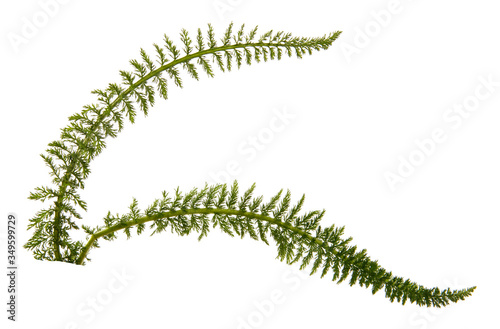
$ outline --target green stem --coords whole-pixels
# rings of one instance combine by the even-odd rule
[[[148,222],[156,220],[184,215],[197,215],[201,214],[212,215],[221,214],[219,215],[241,216],[252,219],[262,220],[289,230],[319,245],[324,245],[324,241],[312,236],[288,223],[283,222],[274,218],[260,214],[238,210],[225,209],[201,208],[199,209],[189,209],[163,213],[152,216],[146,216],[133,220],[111,226],[92,234],[83,249],[76,262],[77,265],[82,265],[91,247],[96,240],[102,237],[113,233],[117,231]]]

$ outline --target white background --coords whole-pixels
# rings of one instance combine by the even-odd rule
[[[164,32],[177,41],[182,27],[193,32],[211,22],[219,38],[229,23],[259,26],[261,32],[271,29],[288,31],[299,36],[318,36],[341,29],[343,33],[330,49],[299,60],[295,58],[251,65],[210,79],[202,74],[198,83],[184,74],[185,89],[169,88],[169,100],[158,99],[149,116],[126,128],[92,164],[92,173],[82,194],[90,206],[81,223],[97,226],[108,210],[123,213],[135,196],[143,207],[178,185],[184,190],[214,182],[211,174],[223,171],[230,162],[240,164],[233,176],[243,189],[257,181],[257,193],[269,197],[282,188],[289,188],[296,200],[305,192],[306,210],[327,209],[324,224],[346,225],[346,235],[389,271],[427,286],[458,289],[478,285],[476,292],[465,301],[437,310],[388,302],[382,291],[375,295],[360,286],[338,285],[318,276],[300,277],[293,268],[275,259],[276,248],[250,239],[229,238],[215,230],[201,242],[167,232],[150,238],[147,234],[127,240],[124,236],[91,252],[92,263],[84,267],[34,260],[30,252],[19,250],[19,322],[11,324],[2,310],[2,323],[11,328],[209,328],[303,328],[310,325],[328,328],[488,328],[498,327],[498,277],[497,266],[500,185],[499,160],[500,87],[496,86],[457,127],[444,119],[449,110],[466,102],[473,103],[482,78],[500,82],[498,33],[500,25],[496,3],[491,1],[318,1],[201,0],[197,1],[61,1],[48,17],[39,1],[2,1],[0,11],[1,35],[1,217],[12,211],[19,215],[18,241],[23,244],[32,234],[25,229],[29,219],[43,205],[26,199],[34,187],[49,183],[48,171],[39,155],[67,123],[68,117],[96,99],[89,91],[120,81],[118,70],[129,69],[128,60],[138,57],[141,46],[151,53],[152,43],[161,43]],[[385,177],[389,171],[396,175],[401,162],[413,156],[422,163],[392,190]],[[436,144],[433,152],[422,159],[414,140],[427,140],[435,129],[441,129],[447,139]],[[277,112],[285,109],[295,116],[270,138],[268,128]],[[249,150],[248,138],[259,137],[262,147],[251,160],[240,149]],[[23,36],[24,25],[37,22],[37,32]],[[2,309],[6,308],[6,277],[2,275]],[[1,254],[5,256],[5,224],[1,226]],[[130,278],[122,284],[115,280],[115,274],[124,272]],[[280,294],[279,302],[270,307],[266,300]],[[89,301],[97,298],[99,311],[92,311]],[[21,45],[11,43],[13,36],[26,38]]]

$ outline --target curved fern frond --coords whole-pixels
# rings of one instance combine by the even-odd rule
[[[130,60],[131,71],[120,71],[121,83],[110,83],[106,89],[97,89],[91,92],[97,96],[97,103],[84,106],[83,111],[69,117],[70,124],[61,130],[61,139],[50,143],[46,154],[41,155],[48,167],[53,178],[54,188],[38,188],[28,198],[35,200],[53,200],[53,206],[36,214],[30,221],[30,227],[35,230],[33,237],[25,244],[25,248],[32,250],[36,259],[54,260],[74,263],[83,243],[72,241],[67,231],[80,228],[71,219],[82,217],[74,207],[86,209],[86,203],[79,197],[78,190],[84,188],[84,182],[90,173],[89,164],[106,146],[105,138],[114,137],[122,130],[127,119],[133,124],[138,111],[142,111],[146,115],[154,104],[157,95],[167,100],[169,84],[173,82],[177,87],[183,87],[181,70],[185,70],[192,78],[198,80],[200,67],[210,77],[214,76],[214,64],[222,71],[231,71],[235,62],[238,69],[244,61],[249,65],[254,61],[281,59],[283,51],[289,56],[295,55],[301,59],[304,54],[329,48],[341,33],[335,32],[318,38],[293,37],[290,33],[268,31],[257,40],[257,26],[245,35],[244,25],[234,34],[232,22],[219,43],[216,39],[213,28],[210,23],[205,37],[199,28],[195,43],[186,30],[181,30],[180,37],[183,46],[179,47],[165,34],[163,46],[155,45],[155,61],[141,48],[139,60]]]
[[[109,212],[102,227],[84,228],[90,236],[76,264],[84,264],[90,249],[99,247],[97,239],[112,240],[117,238],[116,233],[123,230],[129,239],[134,228],[138,235],[144,232],[147,223],[153,235],[167,230],[182,235],[197,233],[199,240],[206,236],[210,228],[217,228],[229,235],[243,238],[246,234],[253,239],[269,244],[269,239],[273,238],[278,250],[277,258],[289,264],[300,262],[300,269],[310,268],[310,276],[319,271],[322,278],[331,272],[333,281],[340,283],[348,279],[350,286],[357,284],[371,289],[373,294],[382,289],[391,302],[396,301],[404,304],[409,301],[418,305],[440,307],[462,300],[471,295],[475,287],[459,290],[427,288],[409,280],[393,275],[367,256],[365,249],[359,251],[356,246],[350,244],[352,238],[343,238],[344,228],[333,225],[325,227],[320,225],[326,211],[313,211],[300,214],[305,199],[305,195],[292,207],[291,202],[291,193],[280,191],[267,203],[263,203],[263,197],[253,197],[255,184],[241,195],[236,180],[230,188],[225,184],[212,185],[183,194],[177,189],[173,195],[163,192],[162,198],[155,200],[145,211],[141,211],[136,200],[131,204],[129,214],[112,216]]]

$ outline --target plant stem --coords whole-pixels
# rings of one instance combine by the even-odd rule
[[[123,229],[155,220],[184,215],[197,215],[199,214],[214,215],[218,214],[223,215],[238,216],[265,221],[291,231],[321,246],[325,243],[320,239],[316,238],[294,226],[271,217],[260,214],[238,210],[225,209],[201,208],[199,209],[189,209],[163,213],[152,216],[145,216],[138,219],[129,221],[111,226],[104,229],[91,235],[78,258],[75,264],[82,265],[85,258],[94,242],[98,239],[102,237]]]

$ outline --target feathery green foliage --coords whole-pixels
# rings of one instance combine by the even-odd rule
[[[90,237],[76,264],[83,264],[90,249],[98,247],[97,239],[112,240],[117,238],[116,232],[123,230],[129,239],[133,228],[138,235],[144,232],[148,223],[153,235],[167,230],[180,235],[197,234],[200,241],[211,229],[218,227],[221,231],[231,236],[238,236],[242,238],[246,235],[255,240],[260,240],[269,245],[269,239],[274,240],[278,250],[277,258],[289,264],[300,262],[300,269],[310,268],[310,275],[320,271],[322,277],[332,273],[332,280],[338,283],[348,280],[351,286],[358,284],[363,287],[370,287],[373,294],[384,288],[387,299],[404,304],[409,301],[418,305],[439,307],[462,300],[471,295],[475,287],[461,290],[456,290],[433,288],[429,289],[408,280],[393,275],[367,256],[365,249],[361,250],[349,244],[353,238],[343,238],[344,228],[333,225],[326,227],[320,226],[325,210],[301,213],[305,195],[292,207],[290,190],[285,193],[281,190],[266,203],[262,196],[253,198],[255,183],[241,195],[236,181],[230,186],[219,184],[193,190],[183,194],[177,189],[171,196],[166,192],[143,211],[139,209],[137,200],[133,200],[126,215],[106,215],[103,226],[93,228],[83,227]]]
[[[290,264],[300,262],[302,270],[310,266],[311,275],[319,271],[322,277],[332,272],[334,281],[341,282],[348,279],[350,284],[371,287],[373,293],[383,288],[391,301],[406,302],[438,307],[463,299],[471,294],[475,288],[456,290],[429,289],[393,275],[368,258],[365,250],[358,251],[356,246],[349,245],[351,238],[342,238],[344,227],[322,227],[320,223],[325,211],[314,211],[300,214],[304,201],[304,196],[292,207],[290,192],[281,191],[265,203],[263,197],[253,197],[254,185],[240,196],[236,181],[230,188],[224,184],[204,187],[182,194],[178,188],[172,196],[164,192],[162,198],[154,201],[146,210],[140,210],[135,199],[131,205],[129,214],[112,216],[110,212],[104,219],[104,225],[92,228],[85,225],[80,226],[88,235],[87,242],[71,240],[70,231],[80,229],[75,220],[83,219],[77,208],[85,210],[87,206],[78,193],[90,173],[89,164],[106,147],[105,138],[117,136],[127,121],[134,123],[138,110],[147,115],[157,95],[167,100],[169,83],[183,87],[181,72],[185,70],[190,77],[198,80],[200,68],[210,77],[214,76],[214,65],[224,72],[247,63],[280,59],[284,56],[302,56],[330,47],[341,33],[337,32],[315,38],[294,37],[289,33],[269,31],[257,38],[257,27],[246,33],[243,26],[235,32],[231,23],[220,41],[216,40],[211,24],[205,36],[200,29],[194,39],[184,30],[180,32],[181,48],[165,35],[163,46],[154,44],[155,54],[154,60],[141,48],[139,60],[131,60],[132,71],[120,71],[121,83],[110,83],[106,89],[93,90],[98,102],[84,106],[82,111],[69,117],[70,124],[61,131],[60,139],[51,143],[42,158],[49,168],[54,185],[35,188],[29,199],[52,202],[49,207],[38,212],[30,221],[28,228],[35,231],[24,247],[32,250],[36,259],[84,264],[91,249],[98,247],[98,239],[111,240],[116,239],[116,232],[123,230],[129,238],[133,229],[139,234],[144,232],[148,223],[153,235],[168,229],[181,235],[196,233],[200,239],[207,235],[210,229],[215,227],[232,236],[247,236],[267,243],[273,239],[278,248],[278,258]]]
[[[269,31],[257,38],[257,26],[246,34],[243,26],[235,32],[231,23],[220,41],[216,40],[213,28],[210,24],[205,37],[199,28],[194,42],[185,29],[180,34],[182,48],[177,47],[171,39],[165,35],[163,47],[155,44],[155,61],[141,48],[139,60],[131,60],[132,71],[120,71],[121,84],[111,82],[105,90],[97,89],[91,92],[97,96],[97,103],[84,106],[84,110],[69,117],[70,124],[61,131],[61,139],[50,143],[46,153],[41,155],[48,167],[53,178],[54,187],[40,187],[30,194],[30,199],[44,201],[49,200],[54,201],[52,205],[38,212],[30,221],[29,228],[35,230],[33,237],[24,246],[33,251],[36,259],[54,260],[74,263],[81,250],[83,243],[72,241],[68,231],[80,228],[73,220],[82,218],[76,208],[86,209],[86,203],[81,198],[77,191],[84,188],[84,182],[90,173],[89,164],[106,146],[105,138],[114,137],[122,130],[127,119],[133,124],[138,111],[142,111],[146,116],[154,103],[157,95],[167,100],[169,81],[180,87],[184,86],[180,70],[186,70],[188,75],[198,80],[200,67],[210,77],[214,76],[214,64],[222,71],[230,71],[235,64],[239,69],[243,62],[249,65],[254,61],[282,59],[283,54],[302,58],[304,54],[329,48],[341,32],[337,32],[315,38],[293,37],[290,33]]]

